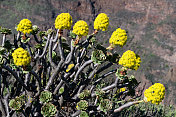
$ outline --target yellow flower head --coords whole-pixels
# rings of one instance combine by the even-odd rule
[[[65,29],[71,29],[72,23],[72,18],[70,14],[68,13],[60,13],[62,14],[58,15],[55,21],[55,28],[58,29],[62,30]]]
[[[139,68],[141,61],[140,57],[133,52],[134,51],[129,50],[124,53],[123,54],[119,61],[119,64],[130,69],[132,69],[137,70]]]
[[[21,20],[17,27],[17,31],[20,31],[25,34],[28,33],[28,34],[32,32],[32,24],[30,20],[28,19],[25,19]]]
[[[80,20],[78,21],[77,21],[73,27],[73,31],[71,31],[80,37],[85,36],[87,36],[89,31],[89,27],[85,21],[81,20]]]
[[[74,64],[71,64],[67,67],[66,72],[69,72],[74,66]]]
[[[159,104],[164,98],[165,92],[165,88],[163,84],[159,83],[156,83],[144,91],[144,101],[146,102],[150,102],[154,104]]]
[[[12,54],[13,60],[15,65],[18,66],[25,66],[29,65],[31,61],[31,57],[30,57],[28,52],[22,48],[19,48],[15,50],[14,51]]]
[[[109,42],[109,43],[114,45],[118,45],[122,47],[126,44],[127,39],[127,35],[125,30],[123,30],[120,28],[117,29],[117,30],[112,33],[114,34],[112,34],[110,39]]]
[[[107,30],[107,28],[109,25],[109,17],[104,13],[100,13],[96,18],[94,22],[94,29],[98,30],[102,30],[103,31]]]

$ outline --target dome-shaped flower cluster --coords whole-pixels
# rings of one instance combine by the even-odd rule
[[[109,42],[109,43],[114,45],[118,45],[122,47],[126,44],[127,39],[127,35],[125,30],[123,30],[120,28],[117,29],[117,30],[112,33],[114,34],[112,34],[110,39]]]
[[[12,54],[14,63],[16,66],[25,66],[29,65],[31,61],[31,57],[30,57],[28,52],[22,48],[20,48],[16,49]]]
[[[25,34],[28,33],[29,35],[32,31],[32,24],[30,20],[28,19],[24,19],[22,20],[21,20],[19,24],[17,26],[17,31],[20,31]]]
[[[58,29],[62,30],[65,29],[71,29],[72,23],[72,18],[70,14],[68,13],[60,13],[62,14],[58,15],[55,21],[55,28]]]
[[[163,84],[159,83],[156,83],[144,91],[144,101],[147,102],[152,102],[154,104],[159,104],[164,98],[165,92],[165,88]]]
[[[85,36],[87,36],[89,31],[89,27],[85,21],[81,20],[80,20],[76,22],[73,28],[73,31],[71,31],[80,37]]]
[[[109,17],[104,13],[100,13],[96,18],[94,22],[94,29],[98,30],[102,30],[103,31],[107,30],[107,28],[109,25]]]
[[[130,50],[129,50],[124,53],[123,54],[119,61],[119,64],[130,69],[132,69],[137,70],[139,67],[141,62],[141,58],[132,51]]]

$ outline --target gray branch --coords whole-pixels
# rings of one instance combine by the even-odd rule
[[[88,61],[86,61],[78,70],[76,74],[73,82],[77,82],[76,81],[79,75],[85,67],[92,63],[94,61],[90,60]]]

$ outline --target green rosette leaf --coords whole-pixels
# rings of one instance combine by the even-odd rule
[[[32,27],[32,31],[31,34],[37,34],[39,30],[38,26],[37,25],[33,25]]]
[[[56,114],[57,110],[56,106],[51,103],[47,103],[43,105],[41,109],[41,112],[44,117],[54,117]]]
[[[11,29],[0,27],[0,33],[3,34],[8,35],[12,34],[12,33]]]
[[[78,97],[81,99],[83,99],[89,96],[90,95],[90,91],[89,90],[85,90],[81,93],[80,93]]]
[[[99,106],[101,111],[106,112],[111,109],[112,109],[112,102],[108,99],[105,99],[101,100],[101,101]]]
[[[102,89],[97,89],[95,92],[96,96],[100,97],[104,97],[105,95],[105,91],[101,90]]]
[[[86,100],[82,100],[78,102],[76,108],[79,110],[86,110],[88,107],[89,106],[87,101]]]
[[[76,37],[77,35],[71,31],[70,32],[69,37],[73,38],[71,39],[76,39]]]
[[[18,110],[22,109],[22,107],[25,103],[25,95],[23,95],[19,97],[14,98],[16,99],[11,99],[9,103],[9,107],[13,110],[19,111]]]
[[[46,103],[52,100],[53,98],[52,97],[52,93],[48,91],[42,91],[40,95],[40,97],[39,97],[41,102]]]
[[[85,111],[81,111],[80,116],[81,117],[89,117],[88,113]]]

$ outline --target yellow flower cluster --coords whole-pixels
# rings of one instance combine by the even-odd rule
[[[137,70],[139,67],[141,62],[141,58],[132,51],[130,50],[129,50],[124,53],[123,54],[119,61],[119,64],[130,69],[132,69]]]
[[[115,30],[111,36],[110,41],[109,39],[109,43],[114,45],[118,45],[122,47],[126,44],[127,39],[127,35],[125,30],[122,30],[121,28],[117,28],[119,29],[116,29],[116,32]]]
[[[28,52],[22,48],[20,48],[16,49],[12,54],[14,63],[16,66],[28,66],[26,65],[30,64],[31,60],[31,57],[30,57]]]
[[[103,31],[107,30],[107,28],[109,25],[109,17],[104,13],[100,13],[96,18],[94,22],[94,29],[98,30],[102,30]]]
[[[163,84],[159,83],[156,83],[144,91],[144,101],[147,102],[152,102],[154,104],[159,104],[164,98],[165,92],[165,88]]]
[[[32,24],[30,20],[28,19],[24,19],[20,21],[20,22],[17,26],[17,31],[20,31],[25,34],[28,33],[28,34],[32,32]]]
[[[66,72],[69,72],[74,66],[74,64],[71,64],[67,67]]]
[[[70,14],[68,13],[60,13],[62,14],[58,15],[55,21],[55,28],[58,29],[62,30],[65,29],[71,29],[72,23],[72,18]]]
[[[80,37],[85,36],[87,36],[89,31],[89,27],[85,21],[81,20],[80,20],[76,22],[73,28],[73,31],[71,31]]]

